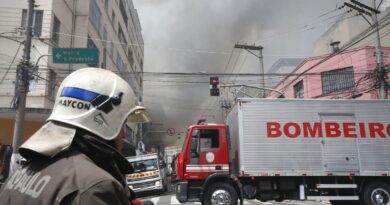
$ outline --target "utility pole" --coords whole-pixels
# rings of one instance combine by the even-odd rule
[[[234,48],[244,49],[248,51],[250,53],[259,58],[260,68],[260,87],[265,87],[265,80],[264,71],[263,60],[263,56],[262,52],[263,48],[262,46],[249,45],[243,44],[235,44]],[[265,93],[264,90],[261,90],[261,94],[260,97],[263,98],[265,97]],[[257,55],[251,51],[254,50],[259,51],[259,55]]]
[[[386,74],[383,61],[381,47],[379,28],[379,25],[377,16],[380,12],[380,11],[376,9],[376,0],[371,0],[372,6],[372,7],[366,5],[362,3],[355,0],[351,0],[351,2],[355,4],[353,5],[346,2],[345,1],[344,5],[359,12],[362,16],[371,26],[375,26],[376,34],[376,44],[375,49],[376,63],[376,68],[378,72],[379,92],[380,93],[379,98],[382,99],[387,99],[388,97],[387,93],[388,87],[386,80]],[[363,16],[364,14],[370,16],[372,19],[373,24],[372,24],[367,20],[365,16]]]
[[[379,30],[379,26],[377,16],[377,12],[373,10],[372,11],[373,19],[376,31],[376,36],[377,42],[376,47],[376,51],[375,53],[377,61],[377,68],[379,75],[379,83],[380,99],[386,99],[388,98],[387,91],[388,87],[387,86],[386,78],[386,74],[382,57],[383,54],[381,48],[380,35]],[[372,6],[375,10],[376,6],[376,0],[372,0]]]
[[[221,103],[222,116],[222,120],[225,122],[225,117],[228,112],[231,108],[231,105],[230,101],[226,100],[222,100]]]
[[[31,48],[32,30],[32,26],[35,0],[27,0],[28,2],[27,20],[26,29],[26,33],[24,45],[24,53],[22,61],[17,67],[17,78],[16,101],[16,111],[14,131],[12,147],[13,151],[11,162],[15,162],[19,156],[18,149],[22,142],[24,134],[24,123],[25,117],[26,99],[29,86],[30,75],[29,73],[31,68],[30,57]],[[12,172],[12,166],[11,169]]]

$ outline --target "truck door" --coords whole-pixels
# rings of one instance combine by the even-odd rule
[[[358,153],[357,142],[358,138],[345,138],[342,133],[341,137],[334,138],[330,138],[324,137],[322,140],[322,146],[323,160],[325,171],[332,172],[355,172],[359,170],[359,157]],[[323,125],[326,122],[335,122],[339,123],[348,122],[356,122],[354,114],[350,114],[346,113],[342,114],[326,113],[321,113],[320,118]],[[358,130],[355,131],[358,132]]]
[[[194,172],[192,173],[198,177],[195,178],[201,179],[205,179],[209,175],[216,172],[229,172],[228,159],[228,155],[226,141],[224,134],[221,129],[215,128],[217,129],[199,129],[197,135],[192,135],[191,147],[190,156],[190,163],[187,167],[187,172]],[[196,151],[194,150],[196,146]]]

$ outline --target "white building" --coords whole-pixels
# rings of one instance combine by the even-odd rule
[[[36,5],[33,22],[33,36],[31,52],[31,62],[34,64],[38,63],[39,68],[33,73],[34,79],[30,81],[30,91],[27,98],[26,122],[24,136],[28,137],[41,126],[53,107],[55,93],[60,83],[69,73],[82,67],[90,66],[106,68],[120,74],[131,86],[138,102],[142,103],[142,79],[144,52],[141,28],[137,12],[131,0],[46,0],[35,0]],[[0,0],[0,138],[0,144],[11,144],[12,140],[15,112],[12,105],[15,100],[16,67],[23,55],[23,44],[27,14],[28,0]],[[94,65],[76,64],[52,64],[52,56],[44,56],[52,53],[52,48],[97,48],[99,53],[99,63]],[[130,125],[131,134],[139,134],[141,126]],[[42,57],[38,62],[38,57]]]
[[[366,46],[376,46],[376,34],[373,29],[370,29],[370,25],[374,21],[368,16],[366,14],[364,19],[362,16],[356,16],[357,12],[353,11],[352,13],[349,13],[342,16],[333,24],[329,28],[320,38],[316,41],[314,49],[314,55],[317,56],[332,53],[334,49],[329,45],[334,42],[340,42],[339,47],[342,48],[348,45],[349,48],[358,48]],[[382,3],[380,8],[381,14],[378,15],[378,19],[380,30],[381,45],[384,47],[390,47],[390,36],[388,31],[390,19],[390,0],[384,0]],[[369,3],[368,6],[372,6]]]

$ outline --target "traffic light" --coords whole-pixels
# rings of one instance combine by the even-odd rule
[[[220,96],[219,83],[219,78],[217,77],[210,77],[210,96]]]

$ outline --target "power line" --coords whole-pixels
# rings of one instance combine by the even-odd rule
[[[5,73],[0,82],[0,86],[1,85],[8,74],[11,68],[13,63],[17,56],[21,47],[22,43],[20,43],[16,52],[12,60],[12,61],[9,66]]]

